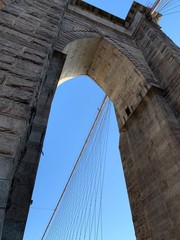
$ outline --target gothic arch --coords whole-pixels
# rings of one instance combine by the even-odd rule
[[[115,46],[105,39],[101,38],[81,38],[70,43],[64,48],[63,53],[66,54],[66,59],[59,82],[61,84],[71,78],[81,75],[87,75],[97,83],[111,99],[119,116],[119,127],[122,128],[125,123],[138,106],[142,99],[147,93],[152,86],[158,86],[156,80],[148,67],[147,66],[145,74],[144,72],[144,68],[140,68],[141,71],[137,68],[135,64],[129,59],[129,55],[126,51],[122,52],[120,47],[120,50]],[[149,80],[147,77],[148,74],[153,77]],[[139,62],[138,61],[140,67],[140,60]],[[124,52],[127,54],[125,56]]]
[[[108,44],[113,46],[116,51],[118,51],[122,54],[133,63],[133,64],[144,76],[149,82],[156,86],[158,86],[157,80],[156,79],[154,75],[146,61],[142,53],[130,36],[123,35],[119,36],[119,34],[111,30],[106,33],[105,33],[100,29],[96,27],[92,26],[89,29],[89,26],[85,28],[81,26],[75,30],[72,24],[72,29],[71,29],[67,31],[63,30],[63,25],[62,27],[62,31],[59,35],[55,44],[55,49],[58,51],[62,52],[75,41],[83,41],[83,39],[87,39],[88,38],[95,41],[95,39],[99,39],[103,40]],[[67,23],[65,21],[65,28]]]
[[[80,75],[87,75],[93,79],[106,93],[111,99],[115,106],[119,127],[121,134],[120,149],[122,157],[124,171],[131,205],[132,213],[137,239],[147,239],[145,238],[155,239],[161,236],[165,237],[167,233],[173,236],[173,231],[171,225],[161,233],[161,225],[154,225],[154,216],[153,211],[157,212],[156,221],[160,221],[162,213],[166,211],[166,206],[170,200],[176,198],[173,194],[173,191],[177,186],[175,182],[169,182],[171,189],[161,189],[162,185],[167,184],[168,179],[164,180],[167,175],[170,168],[176,164],[176,157],[166,165],[166,156],[171,147],[176,145],[178,140],[172,139],[165,140],[165,136],[170,136],[174,130],[167,121],[164,120],[168,110],[177,125],[177,120],[170,109],[162,95],[163,91],[159,86],[153,74],[145,61],[143,62],[143,57],[138,49],[134,55],[133,48],[126,49],[122,47],[122,43],[115,45],[115,42],[111,41],[107,38],[90,38],[85,38],[77,39],[68,44],[63,51],[66,55],[66,60],[62,72],[59,84],[73,77]],[[174,219],[174,225],[179,221]],[[163,190],[163,194],[159,193]]]
[[[119,129],[121,133],[120,150],[122,157],[123,165],[131,206],[133,218],[137,239],[147,239],[145,238],[155,239],[160,236],[165,236],[167,232],[172,234],[170,225],[162,234],[160,230],[161,225],[155,227],[153,210],[159,215],[155,217],[158,222],[170,199],[174,198],[172,190],[161,189],[162,184],[166,184],[167,178],[164,183],[164,177],[177,160],[173,160],[168,167],[165,162],[167,151],[171,149],[170,145],[175,147],[177,143],[176,140],[165,139],[165,136],[170,136],[174,130],[165,119],[167,108],[177,125],[177,120],[162,96],[163,90],[159,88],[156,80],[151,71],[144,62],[145,67],[141,67],[142,57],[140,53],[137,60],[138,53],[132,61],[132,57],[133,52],[131,47],[129,51],[122,51],[105,39],[101,38],[81,38],[68,44],[63,51],[66,55],[66,60],[62,72],[59,84],[73,77],[80,75],[87,75],[93,79],[106,93],[111,99],[115,106]],[[176,183],[171,183],[171,188],[176,189]],[[174,223],[179,221],[174,219]],[[159,193],[163,190],[163,194]],[[136,59],[136,64],[133,63]],[[157,187],[158,183],[160,187]]]
[[[179,207],[180,185],[180,166],[179,162],[180,150],[179,145],[180,127],[177,119],[180,115],[179,106],[179,48],[168,39],[161,31],[158,26],[146,18],[147,8],[135,2],[125,20],[120,19],[89,5],[81,6],[82,1],[67,1],[63,0],[23,1],[0,1],[1,27],[1,54],[0,99],[0,143],[0,235],[4,239],[22,240],[37,169],[52,100],[66,57],[62,50],[66,47],[68,55],[61,78],[68,78],[80,74],[87,74],[101,86],[114,102],[121,135],[120,147],[137,240],[179,239],[180,233],[180,211]],[[87,43],[91,45],[91,52]],[[74,51],[73,56],[70,50]]]

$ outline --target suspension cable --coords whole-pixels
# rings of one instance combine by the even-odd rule
[[[99,118],[108,99],[108,98],[106,95],[102,103],[98,113],[91,128],[89,133],[85,141],[81,151],[74,166],[70,175],[67,182],[59,199],[57,204],[49,221],[47,226],[41,239],[42,240],[43,240],[48,230],[55,215],[63,197],[72,178],[82,156],[84,152],[88,142],[93,132],[93,131],[97,124]]]

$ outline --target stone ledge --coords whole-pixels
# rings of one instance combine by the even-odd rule
[[[103,18],[123,27],[128,28],[131,24],[137,12],[141,12],[143,15],[147,16],[149,12],[149,9],[141,4],[138,4],[140,3],[134,1],[129,11],[125,20],[118,17],[103,10],[85,2],[80,0],[71,0],[71,5],[74,5],[79,7],[83,10],[85,10],[96,15],[97,16]]]

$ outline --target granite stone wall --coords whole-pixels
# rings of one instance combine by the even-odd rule
[[[85,74],[89,76],[104,90],[114,103],[121,135],[120,149],[131,207],[136,236],[138,240],[171,240],[178,240],[180,235],[180,210],[179,206],[180,194],[180,165],[179,161],[180,151],[179,145],[180,135],[179,116],[180,118],[179,95],[180,90],[179,77],[180,53],[179,49],[160,29],[155,23],[146,18],[146,8],[138,3],[134,3],[125,21],[81,1],[53,0],[16,0],[12,1],[0,0],[0,7],[0,239],[7,240],[22,240],[40,157],[52,100],[58,83],[62,82],[78,75]]]

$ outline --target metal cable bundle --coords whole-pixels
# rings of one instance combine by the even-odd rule
[[[159,12],[164,16],[173,14],[178,13],[180,12],[180,0],[160,0],[162,1],[158,0],[160,1],[156,1],[151,8],[153,12],[156,11],[154,12]]]
[[[110,101],[106,96],[93,125],[81,151],[65,187],[62,193],[58,203],[48,225],[42,238],[48,240],[103,240],[102,227],[102,209],[103,187],[106,158],[107,142],[109,129],[110,113]]]

